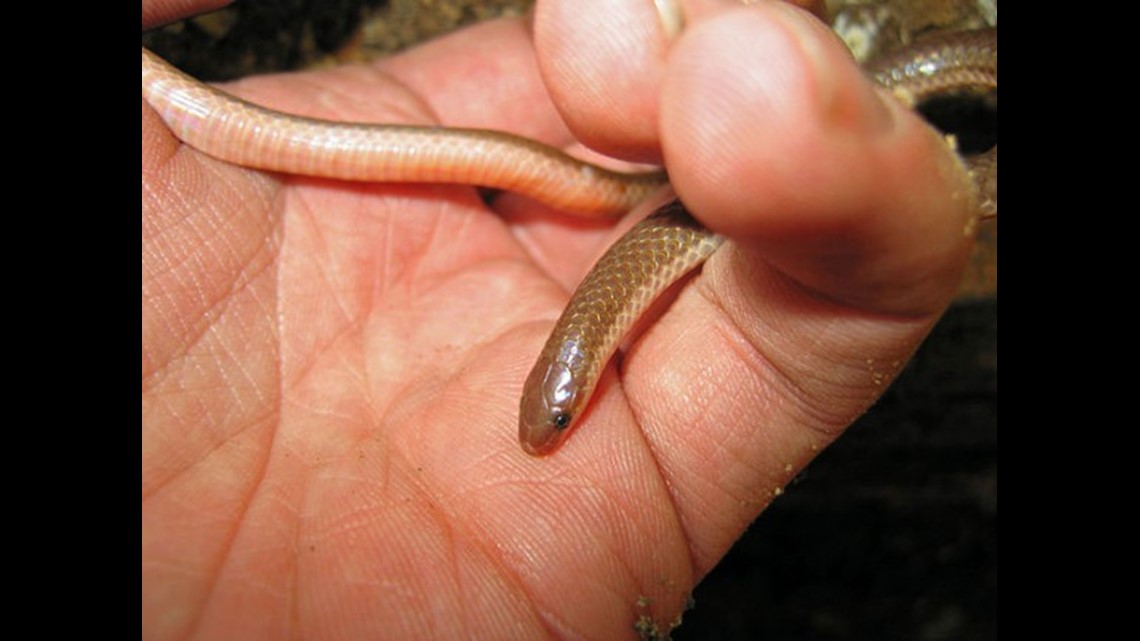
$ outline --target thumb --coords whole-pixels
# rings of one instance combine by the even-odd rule
[[[661,105],[661,134],[666,164],[676,191],[694,214],[712,229],[738,241],[736,245],[815,293],[866,311],[907,315],[939,313],[955,290],[970,246],[976,207],[969,176],[943,139],[920,118],[870,83],[832,32],[812,16],[779,2],[726,9],[690,26],[674,45],[663,81]]]

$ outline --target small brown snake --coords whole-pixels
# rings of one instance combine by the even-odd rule
[[[472,184],[517,192],[556,208],[588,214],[613,215],[627,211],[665,181],[664,173],[622,174],[585,163],[543,144],[507,134],[489,131],[328,122],[289,115],[249,104],[187,76],[144,48],[142,54],[142,94],[180,140],[210,155],[241,166],[277,172],[362,181]],[[545,456],[558,448],[589,401],[605,367],[628,330],[663,290],[708,258],[723,241],[694,220],[676,200],[635,226],[607,251],[578,287],[556,324],[523,388],[518,435],[525,452]],[[923,42],[868,70],[875,80],[914,104],[929,96],[964,89],[996,89],[996,30],[950,33]],[[986,202],[993,201],[990,168],[974,170]]]

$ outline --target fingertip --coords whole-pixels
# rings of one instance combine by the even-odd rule
[[[667,166],[682,199],[697,210],[705,209],[722,218],[723,231],[741,233],[754,218],[754,202],[778,205],[819,191],[807,187],[817,180],[834,180],[849,175],[845,155],[860,146],[860,139],[889,127],[889,113],[869,88],[842,45],[824,25],[807,13],[776,2],[762,7],[733,8],[692,26],[676,44],[664,81],[662,104],[662,139]]]
[[[614,2],[610,0],[581,0],[573,3],[539,3],[535,9],[534,35],[540,70],[559,111],[577,138],[590,147],[607,154],[637,161],[656,162],[660,158],[657,131],[658,88],[669,41],[652,2]]]
[[[854,304],[894,312],[925,312],[943,303],[969,246],[967,228],[969,187],[964,169],[938,136],[913,114],[872,86],[835,35],[810,14],[778,2],[755,7],[729,9],[689,27],[675,45],[663,82],[661,114],[664,155],[674,188],[693,213],[712,229],[764,253],[765,260],[810,289]]]
[[[231,3],[234,0],[152,0],[148,2],[143,2],[141,8],[141,25],[144,30],[166,24],[198,14],[202,14],[217,10]]]

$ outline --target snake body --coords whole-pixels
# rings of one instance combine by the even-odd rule
[[[583,162],[541,143],[495,131],[331,122],[285,114],[248,103],[187,76],[144,48],[142,55],[142,94],[179,139],[211,156],[246,167],[287,173],[361,181],[471,184],[514,191],[556,208],[593,215],[616,215],[630,208],[666,181],[663,172],[623,174]],[[605,253],[573,294],[526,381],[520,403],[519,440],[525,452],[541,456],[557,450],[585,408],[606,365],[630,328],[661,292],[700,264],[720,246],[723,240],[696,222],[678,201],[672,201],[636,225]],[[910,102],[965,88],[996,89],[996,31],[947,33],[892,57],[868,70],[872,78]],[[973,169],[985,201],[997,203],[990,191],[996,188],[996,150],[990,166]]]
[[[143,47],[142,52],[142,95],[181,141],[212,156],[245,167],[285,173],[353,181],[466,184],[502,189],[525,195],[552,207],[585,215],[616,216],[630,209],[667,181],[663,172],[621,173],[575,159],[557,149],[526,138],[488,130],[377,124],[342,123],[290,115],[255,105],[195,80]]]

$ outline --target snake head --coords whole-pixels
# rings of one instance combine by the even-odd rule
[[[584,402],[588,397],[571,362],[558,358],[552,358],[544,351],[529,375],[525,384],[520,406],[519,429],[519,439],[524,451],[535,456],[544,456],[558,449],[575,422]]]

